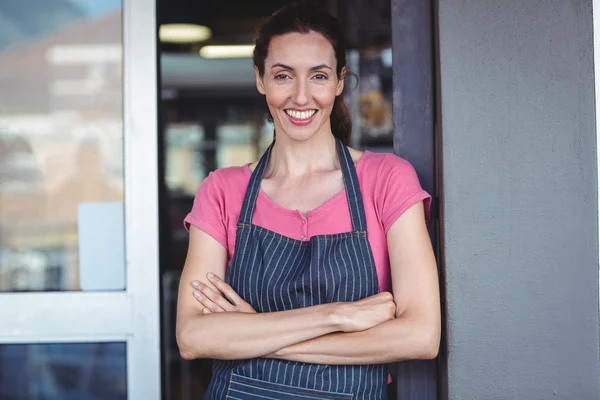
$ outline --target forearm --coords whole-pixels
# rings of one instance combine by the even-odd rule
[[[184,358],[245,359],[264,356],[286,347],[334,332],[339,330],[334,313],[335,304],[323,305],[281,312],[263,313],[254,314],[233,312],[226,312],[190,317],[186,323],[178,327],[178,332],[177,336],[181,354]]]
[[[387,363],[410,359],[432,359],[437,355],[439,344],[439,329],[428,329],[425,325],[410,319],[401,317],[396,319],[386,322],[365,331],[348,333],[339,332],[308,340],[282,349],[267,357],[317,364],[342,365],[353,365]]]

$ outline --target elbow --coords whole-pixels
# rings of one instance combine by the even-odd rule
[[[191,360],[197,359],[199,357],[196,357],[194,353],[186,349],[182,349],[180,346],[180,355],[182,359],[190,361]]]
[[[199,345],[199,341],[194,339],[203,336],[198,332],[192,332],[192,330],[188,328],[177,326],[176,339],[179,350],[180,355],[183,359],[188,360],[192,360],[202,358],[208,358],[207,349],[205,349]]]
[[[435,344],[431,343],[428,343],[427,345],[423,347],[418,358],[418,359],[425,360],[432,360],[436,358],[438,356],[439,352],[439,343]]]
[[[420,344],[417,359],[428,360],[433,360],[438,356],[440,347],[441,334],[439,326],[434,327],[425,327],[422,332]]]
[[[179,350],[180,356],[185,360],[192,360],[198,358],[200,358],[192,345],[188,334],[182,329],[177,329],[176,339]]]
[[[196,359],[201,358],[191,347],[184,345],[178,340],[178,342],[179,352],[182,359],[190,361]]]
[[[184,360],[207,359],[235,359],[228,354],[231,353],[230,349],[223,340],[207,339],[213,336],[199,326],[194,324],[183,324],[177,326],[176,333],[176,340],[179,350],[180,355]]]
[[[441,318],[432,316],[409,316],[405,313],[397,317],[397,320],[403,320],[410,332],[407,343],[408,347],[404,347],[404,352],[398,355],[397,361],[408,360],[433,360],[439,355],[441,339]]]

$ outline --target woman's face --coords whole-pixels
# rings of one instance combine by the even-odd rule
[[[343,90],[343,79],[338,79],[336,72],[336,59],[332,44],[322,34],[311,32],[307,34],[291,33],[272,38],[265,64],[265,75],[261,77],[257,70],[257,87],[260,93],[264,94],[277,131],[286,135],[296,141],[305,141],[320,133],[330,132],[330,117],[335,99]]]

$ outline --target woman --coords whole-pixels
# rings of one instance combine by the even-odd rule
[[[275,128],[275,140],[258,163],[211,172],[199,189],[191,212],[184,221],[192,234],[179,292],[177,339],[183,358],[214,358],[212,379],[206,394],[206,399],[386,399],[388,374],[385,364],[406,359],[428,359],[437,356],[440,338],[440,310],[436,264],[426,227],[430,196],[422,190],[411,164],[391,154],[363,153],[346,147],[352,126],[341,96],[347,71],[342,33],[335,19],[309,2],[286,6],[271,16],[259,30],[254,55],[257,88],[265,97]]]

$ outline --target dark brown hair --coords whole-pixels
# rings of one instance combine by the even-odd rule
[[[265,72],[265,60],[268,54],[270,43],[273,37],[293,33],[302,33],[306,34],[312,31],[321,34],[332,44],[337,62],[336,72],[339,79],[343,79],[342,70],[346,65],[346,53],[345,42],[340,24],[338,20],[321,7],[314,1],[302,1],[286,5],[268,17],[257,33],[253,58],[253,62],[262,77]],[[349,144],[352,127],[352,122],[347,108],[340,94],[335,99],[331,115],[331,127],[333,134],[345,144]],[[268,119],[272,120],[270,114]]]

